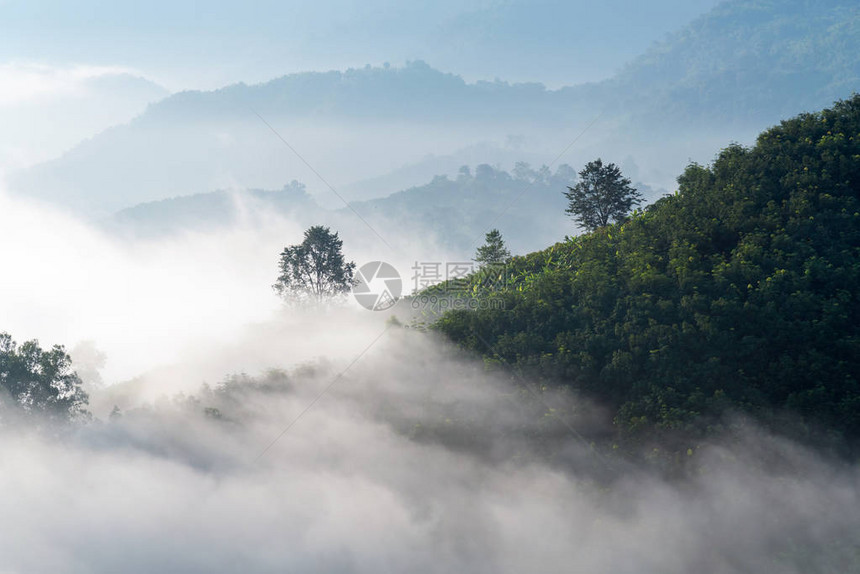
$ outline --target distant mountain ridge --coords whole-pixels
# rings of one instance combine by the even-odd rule
[[[728,0],[634,59],[610,80],[552,90],[539,83],[467,82],[457,75],[436,70],[421,60],[406,63],[405,67],[367,67],[343,71],[311,72],[287,75],[256,86],[238,84],[211,92],[182,92],[151,107],[152,116],[187,113],[189,103],[199,110],[236,110],[247,104],[263,112],[355,118],[404,115],[411,119],[486,119],[508,111],[530,120],[553,121],[603,101],[632,106],[638,113],[667,115],[665,106],[685,119],[760,119],[773,123],[806,107],[818,108],[860,89],[860,4],[843,0]]]
[[[211,192],[144,203],[121,211],[102,222],[102,228],[125,237],[157,237],[186,232],[212,231],[242,224],[260,225],[265,218],[284,217],[304,227],[322,223],[340,230],[351,228],[365,230],[364,224],[390,232],[392,236],[433,237],[438,246],[468,258],[491,225],[500,229],[513,249],[521,251],[533,249],[549,241],[556,241],[576,228],[564,212],[567,203],[562,193],[577,177],[571,166],[561,165],[554,172],[546,167],[534,169],[520,162],[513,174],[484,164],[471,168],[463,166],[456,178],[437,176],[430,182],[377,199],[352,203],[347,207],[323,209],[306,193],[304,185],[294,181],[277,192],[255,189]],[[654,192],[644,187],[645,194]]]
[[[241,190],[220,190],[208,193],[183,196],[144,203],[119,211],[111,217],[101,222],[102,227],[110,232],[129,237],[155,237],[174,234],[184,231],[210,231],[241,223],[243,215],[254,217],[259,213],[266,212],[283,216],[293,216],[311,220],[318,217],[323,211],[306,192],[304,185],[295,180],[280,190],[274,191],[257,189]]]
[[[248,109],[270,116],[300,116],[304,118],[322,117],[354,120],[403,118],[419,121],[447,120],[478,121],[492,120],[500,113],[516,113],[529,120],[548,121],[554,113],[563,113],[571,102],[539,83],[510,83],[501,81],[468,83],[460,76],[435,69],[423,60],[409,61],[402,67],[367,67],[342,71],[306,72],[287,75],[257,85],[235,84],[211,92],[185,91],[152,105],[140,121],[210,120],[213,116],[238,119],[245,117]]]
[[[142,113],[150,103],[163,99],[171,93],[165,88],[148,79],[120,70],[82,70],[74,68],[54,68],[32,64],[0,66],[0,84],[5,88],[0,98],[0,171],[9,173],[47,161],[111,126],[128,120]],[[23,83],[30,86],[30,93],[16,95],[15,84]]]
[[[728,0],[635,59],[613,78],[601,84],[606,96],[634,107],[654,121],[726,121],[740,122],[758,120],[770,124],[800,112],[815,110],[860,89],[860,4],[842,0]]]
[[[9,176],[11,189],[68,206],[85,214],[103,216],[141,202],[226,188],[278,188],[294,178],[308,182],[312,191],[327,191],[308,168],[309,163],[337,188],[379,177],[431,155],[442,156],[482,141],[499,142],[512,135],[524,137],[524,154],[540,155],[548,163],[572,142],[577,143],[563,160],[577,165],[599,155],[617,161],[628,154],[656,174],[645,183],[663,185],[681,171],[683,159],[708,161],[726,138],[754,134],[786,117],[848,96],[860,86],[860,5],[846,0],[811,1],[729,0],[653,47],[608,81],[553,90],[536,83],[468,82],[453,74],[441,72],[418,60],[401,67],[367,67],[343,71],[296,73],[253,86],[238,84],[209,92],[181,92],[150,106],[139,118],[82,143],[62,157]],[[301,155],[300,159],[278,138],[282,138]],[[498,164],[497,158],[487,157],[480,160]]]

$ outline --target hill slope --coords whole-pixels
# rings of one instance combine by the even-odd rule
[[[754,148],[728,147],[709,168],[691,164],[679,179],[679,193],[658,201],[627,223],[598,230],[511,262],[506,284],[498,290],[484,289],[476,276],[473,290],[504,302],[504,310],[457,311],[444,315],[434,327],[455,341],[491,361],[536,371],[548,381],[582,390],[610,406],[622,436],[640,430],[666,432],[691,426],[700,430],[730,410],[743,410],[777,426],[785,413],[853,440],[860,437],[860,190],[860,95],[819,113],[801,115],[761,134]],[[793,433],[805,427],[791,424]]]

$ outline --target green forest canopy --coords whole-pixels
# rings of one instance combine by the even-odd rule
[[[62,346],[55,346],[48,350],[42,349],[35,340],[17,344],[8,333],[0,332],[0,428],[12,421],[31,419],[46,423],[61,424],[76,421],[88,420],[90,415],[86,409],[88,402],[88,395],[83,389],[81,380],[73,370],[71,359]]]
[[[488,360],[526,370],[547,382],[579,389],[610,407],[621,436],[705,427],[728,411],[743,411],[775,425],[786,413],[850,439],[860,436],[860,225],[860,95],[818,113],[803,114],[761,134],[751,150],[734,144],[722,151],[710,167],[691,164],[678,179],[678,193],[660,199],[627,222],[563,241],[545,250],[513,259],[502,286],[473,277],[472,294],[503,299],[504,308],[449,312],[435,323],[434,328]]]

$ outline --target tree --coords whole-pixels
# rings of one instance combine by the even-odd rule
[[[50,350],[43,350],[35,339],[18,345],[9,334],[0,332],[0,422],[12,417],[39,417],[52,422],[67,422],[90,418],[87,411],[88,395],[83,389],[81,380],[72,369],[72,361],[62,346],[55,346]]]
[[[516,163],[513,170],[513,174],[516,180],[522,181],[533,182],[536,175],[536,172],[533,171],[528,163],[520,161]]]
[[[619,168],[614,163],[604,164],[600,158],[588,163],[583,170],[579,172],[580,180],[574,187],[569,187],[565,195],[569,201],[569,206],[566,210],[581,226],[590,231],[603,227],[614,221],[621,221],[628,215],[632,207],[641,203],[642,197],[627,178],[623,177]]]
[[[483,265],[501,264],[507,261],[511,255],[510,251],[506,247],[504,241],[498,229],[493,229],[486,234],[486,243],[482,246],[478,247],[475,258],[475,261]]]
[[[328,227],[312,226],[304,232],[304,241],[300,244],[286,247],[280,255],[280,274],[273,288],[284,299],[299,303],[320,303],[348,292],[354,284],[355,262],[345,262],[342,250],[343,241],[339,239],[337,232],[332,233]]]

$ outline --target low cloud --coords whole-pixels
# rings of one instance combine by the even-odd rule
[[[76,65],[59,66],[35,62],[0,62],[0,84],[3,88],[0,98],[0,122],[4,127],[0,136],[0,175],[55,158],[76,144],[114,125],[126,122],[144,110],[147,104],[165,97],[169,91],[145,78],[141,72],[131,68],[116,66]]]
[[[30,102],[37,98],[50,99],[73,96],[77,97],[91,95],[90,80],[108,76],[125,75],[141,76],[140,72],[131,68],[116,66],[77,65],[60,67],[41,63],[28,63],[17,62],[0,64],[0,83],[5,87],[0,96],[0,107]]]
[[[161,240],[120,241],[48,208],[0,196],[0,226],[17,242],[1,250],[3,327],[19,340],[37,337],[45,344],[85,342],[96,374],[106,353],[105,388],[92,393],[96,422],[57,438],[21,428],[0,430],[0,558],[3,572],[404,572],[600,572],[680,574],[690,572],[848,572],[858,567],[860,473],[852,467],[751,427],[694,449],[679,476],[667,477],[658,464],[636,463],[604,452],[600,441],[614,430],[601,407],[569,392],[538,392],[536,382],[495,371],[429,334],[388,324],[385,315],[350,307],[316,313],[281,310],[270,289],[280,248],[301,238],[302,227],[281,219]],[[115,404],[122,415],[108,417]]]
[[[182,397],[128,408],[124,415],[60,440],[5,434],[0,437],[0,456],[8,468],[0,477],[3,566],[9,571],[106,572],[110,571],[257,572],[595,572],[665,573],[706,572],[844,572],[856,567],[860,481],[856,469],[828,461],[796,445],[751,429],[726,444],[701,445],[689,478],[670,480],[649,469],[599,457],[556,417],[545,416],[547,404],[586,434],[595,423],[591,406],[583,400],[547,393],[538,405],[521,395],[523,382],[505,380],[425,334],[381,327],[382,336],[354,363],[347,355],[312,363],[288,374],[271,373],[226,392],[197,390],[198,403]],[[345,328],[335,316],[325,320],[331,330]],[[204,415],[207,405],[219,405],[218,416]]]

